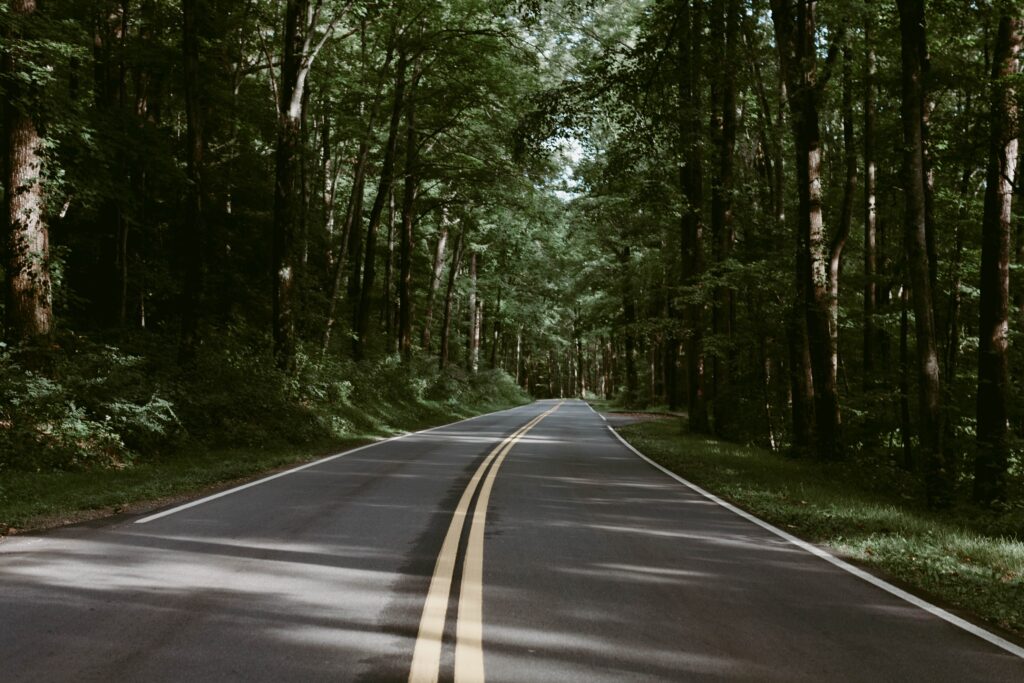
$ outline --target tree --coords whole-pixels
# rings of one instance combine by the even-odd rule
[[[50,271],[49,232],[46,217],[46,181],[45,142],[34,114],[38,109],[38,86],[32,74],[35,65],[26,62],[26,44],[34,38],[28,30],[37,12],[36,0],[9,0],[9,9],[15,22],[3,53],[3,72],[8,90],[4,106],[4,185],[6,232],[5,290],[6,294],[6,338],[15,343],[44,341],[52,334],[54,326],[52,280]]]
[[[737,48],[740,18],[740,6],[738,0],[718,0],[712,8],[713,16],[712,35],[720,35],[721,39],[716,41],[714,56],[720,67],[712,80],[711,95],[712,118],[711,135],[717,149],[717,165],[712,179],[711,228],[714,257],[719,269],[731,257],[735,240],[733,220],[734,164],[737,128],[736,89]],[[713,371],[714,379],[714,427],[716,434],[727,435],[731,432],[729,423],[732,418],[730,388],[733,366],[732,336],[735,317],[735,292],[727,287],[715,287],[712,320],[713,334],[724,338],[727,352],[715,354]]]
[[[863,84],[863,134],[864,196],[864,234],[863,257],[864,266],[863,307],[863,351],[864,381],[869,384],[874,382],[876,340],[875,318],[877,298],[878,232],[877,162],[875,149],[876,121],[875,85],[877,70],[873,26],[873,8],[868,5],[864,21],[864,42],[865,46]]]
[[[905,184],[905,247],[909,276],[908,281],[913,299],[914,318],[917,346],[920,440],[925,457],[924,463],[928,501],[933,507],[949,504],[954,474],[952,460],[943,446],[942,388],[934,311],[933,283],[926,216],[928,184],[924,129],[926,113],[924,76],[927,51],[924,0],[898,0],[901,39],[902,93],[901,115],[904,142],[903,157],[903,180]]]
[[[206,233],[204,199],[205,113],[208,103],[203,94],[200,53],[201,39],[210,37],[202,34],[202,28],[208,25],[208,3],[204,0],[183,0],[183,46],[187,133],[186,137],[188,186],[184,227],[181,238],[182,261],[187,265],[182,271],[181,329],[178,355],[181,362],[188,363],[194,361],[199,341],[199,319],[205,271],[205,251]]]
[[[1007,426],[1008,412],[1008,359],[1010,234],[1012,229],[1012,205],[1018,150],[1018,113],[1015,89],[1010,80],[1018,71],[1024,24],[1011,3],[1002,3],[992,66],[992,90],[990,120],[990,139],[982,231],[981,284],[977,405],[977,429],[978,453],[975,462],[974,498],[980,503],[1003,502],[1005,495],[1005,481],[1009,458]]]
[[[363,279],[355,306],[353,345],[353,355],[358,361],[365,356],[365,341],[368,334],[371,314],[371,295],[374,282],[376,258],[376,237],[383,215],[384,205],[392,195],[394,180],[394,168],[402,113],[405,102],[407,57],[404,53],[400,55],[395,80],[392,110],[378,188],[370,214],[367,229],[365,257],[363,267]],[[358,232],[359,222],[356,221],[353,231]],[[353,267],[353,272],[358,278],[358,268]]]
[[[795,10],[787,1],[773,0],[771,5],[783,77],[787,90],[796,155],[796,173],[799,204],[797,219],[798,275],[802,283],[814,394],[816,452],[821,458],[832,459],[840,456],[840,410],[836,375],[832,367],[829,322],[829,297],[821,184],[821,166],[822,156],[819,119],[819,103],[829,79],[831,65],[836,56],[836,44],[830,47],[824,75],[819,78],[817,71],[817,29],[815,0],[797,3]]]
[[[703,222],[702,215],[704,201],[703,164],[699,134],[701,123],[701,104],[699,78],[702,62],[703,16],[699,9],[694,9],[689,0],[681,0],[679,4],[678,67],[679,136],[681,148],[680,183],[685,203],[682,213],[681,234],[681,256],[683,284],[693,287],[698,283],[704,268]],[[703,342],[703,304],[692,300],[685,305],[687,380],[688,425],[691,432],[705,433],[710,431],[705,394],[705,364]],[[632,335],[627,343],[627,377],[635,377],[635,363],[632,351]],[[695,300],[699,296],[694,293],[690,297]]]
[[[295,305],[296,263],[295,240],[301,213],[299,201],[301,195],[300,174],[303,123],[305,115],[307,79],[316,56],[333,33],[335,25],[344,12],[337,15],[329,22],[321,35],[317,34],[323,9],[323,0],[288,0],[285,10],[284,43],[280,75],[276,82],[277,94],[277,139],[275,149],[275,175],[273,249],[273,321],[274,353],[278,367],[287,371],[294,370],[295,352]]]

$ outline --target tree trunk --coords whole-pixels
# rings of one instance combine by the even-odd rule
[[[298,183],[300,192],[299,200],[297,233],[299,242],[296,275],[296,281],[297,291],[303,292],[307,289],[302,285],[306,275],[309,250],[309,225],[310,201],[312,192],[309,157],[309,149],[311,140],[308,117],[304,113],[309,111],[310,88],[305,88],[301,107],[304,114],[301,119],[299,157],[298,163],[299,169],[299,179]]]
[[[469,275],[468,312],[469,320],[467,340],[467,368],[471,373],[475,373],[479,370],[481,302],[479,298],[477,273],[478,261],[478,255],[475,250],[470,253],[469,268]]]
[[[821,185],[821,145],[818,107],[824,82],[818,80],[815,63],[817,51],[815,15],[816,0],[797,3],[795,9],[785,0],[771,0],[772,12],[780,55],[780,63],[788,93],[796,155],[796,169],[798,204],[798,225],[797,238],[806,297],[805,309],[814,391],[816,438],[816,454],[823,459],[833,459],[841,456],[840,428],[841,424],[836,373],[832,372],[829,324],[829,296]]]
[[[857,180],[857,156],[854,140],[852,88],[852,53],[848,47],[843,50],[842,103],[844,153],[846,177],[840,215],[840,224],[830,244],[828,274],[829,306],[830,358],[832,376],[837,378],[839,365],[839,291],[843,251],[850,234]]]
[[[395,348],[394,339],[394,318],[392,311],[394,304],[393,277],[394,261],[396,216],[395,195],[395,188],[393,184],[389,195],[388,224],[388,242],[385,269],[384,295],[382,311],[382,317],[384,317],[386,345],[389,354],[394,352]]]
[[[702,64],[701,40],[703,33],[703,19],[701,11],[692,9],[690,0],[681,0],[680,32],[677,41],[679,67],[678,100],[680,108],[679,128],[681,149],[680,184],[686,203],[682,211],[681,244],[682,283],[690,287],[697,287],[703,270],[703,222],[701,214],[704,202],[702,159],[699,132],[701,125],[701,103],[699,81]],[[705,375],[703,341],[703,305],[699,303],[686,303],[684,313],[684,321],[688,335],[686,339],[688,427],[691,432],[706,433],[710,431],[705,392]],[[633,401],[636,397],[636,374],[633,332],[627,334],[627,394]],[[635,304],[630,300],[626,305],[632,309],[635,320]]]
[[[733,174],[737,124],[735,75],[740,8],[738,0],[717,0],[713,11],[716,25],[711,32],[723,32],[723,39],[716,42],[715,52],[720,65],[717,78],[713,80],[711,94],[712,120],[712,138],[717,145],[718,162],[712,182],[711,217],[712,238],[715,260],[721,276],[722,264],[731,257],[735,237],[733,225]],[[719,347],[725,346],[726,350],[715,354],[713,370],[714,384],[714,430],[720,437],[729,434],[732,415],[730,408],[735,397],[731,396],[730,385],[734,360],[731,348],[733,325],[735,317],[735,292],[727,286],[715,286],[711,329],[718,339]],[[721,26],[724,20],[724,33]]]
[[[357,287],[355,293],[350,286],[350,297],[358,292],[358,301],[354,301],[355,305],[354,318],[353,355],[356,360],[361,360],[365,354],[365,341],[369,331],[370,312],[376,261],[376,238],[385,205],[390,195],[393,182],[395,157],[397,153],[397,144],[405,93],[405,76],[407,61],[404,56],[400,58],[395,84],[394,100],[383,162],[377,191],[368,221],[363,269],[363,279],[361,288]],[[353,274],[358,282],[358,268],[354,267]],[[359,223],[357,219],[354,223],[357,227]],[[352,252],[355,260],[357,252]]]
[[[623,320],[626,374],[626,383],[624,403],[627,407],[635,405],[638,398],[638,373],[636,359],[636,303],[633,290],[633,279],[630,266],[631,260],[631,247],[625,246],[619,253],[622,281]]]
[[[766,430],[767,442],[770,449],[775,452],[777,446],[772,407],[772,383],[773,377],[771,356],[768,351],[768,341],[762,333],[759,337],[759,368],[761,372],[762,398]]]
[[[9,35],[3,58],[3,72],[9,76],[4,104],[4,179],[5,215],[7,225],[5,277],[6,291],[6,339],[12,343],[42,343],[53,333],[52,283],[50,271],[48,226],[45,218],[44,151],[45,141],[31,112],[23,110],[19,102],[33,101],[38,96],[14,77],[29,66],[19,63],[15,46],[32,37],[24,35]],[[37,9],[35,0],[10,0],[9,12],[18,20],[31,20]]]
[[[1009,449],[1007,430],[1008,376],[1008,333],[1010,234],[1012,227],[1012,203],[1018,147],[1018,131],[1016,93],[1010,79],[1017,74],[1022,38],[1022,23],[1019,17],[1010,15],[1005,8],[1000,18],[992,71],[993,90],[990,120],[990,145],[982,230],[982,239],[977,408],[977,433],[978,451],[975,463],[974,497],[977,502],[987,504],[1004,501]]]
[[[365,182],[365,177],[370,141],[373,130],[373,119],[372,114],[366,136],[360,144],[353,170],[353,182],[347,207],[331,280],[331,288],[328,298],[328,308],[322,341],[322,353],[326,353],[330,345],[331,334],[336,321],[337,306],[340,295],[348,249],[348,237],[352,230],[358,230],[361,220]]]
[[[960,351],[960,315],[962,300],[963,257],[965,246],[964,228],[962,224],[968,220],[967,214],[969,194],[970,170],[966,168],[962,178],[960,197],[961,206],[954,229],[954,249],[950,272],[948,316],[946,320],[944,363],[943,369],[948,387],[956,383]],[[953,436],[950,432],[955,425],[947,424],[947,436]]]
[[[188,179],[185,222],[182,233],[180,247],[184,266],[182,274],[181,324],[178,352],[179,363],[188,364],[194,361],[199,343],[199,320],[204,278],[206,228],[204,206],[205,113],[207,104],[203,95],[200,55],[202,26],[208,19],[206,0],[183,0],[183,39],[185,96],[187,135],[186,171]]]
[[[787,312],[786,330],[788,353],[791,401],[791,415],[793,426],[792,444],[794,452],[801,455],[813,452],[815,444],[814,421],[814,388],[803,303],[804,295],[803,291],[804,281],[798,271],[796,277],[796,290],[792,304]]]
[[[449,359],[450,334],[455,286],[459,269],[461,265],[465,227],[457,233],[452,253],[444,304],[440,343],[439,360],[439,366],[442,370],[447,366]],[[517,341],[517,359],[520,355],[521,349],[521,337]],[[518,371],[519,365],[517,360],[517,382],[519,375]]]
[[[273,233],[273,333],[275,361],[279,369],[292,373],[294,369],[296,347],[295,336],[295,273],[297,265],[294,250],[295,236],[300,208],[297,203],[301,196],[299,165],[301,161],[301,136],[305,82],[308,66],[304,64],[304,35],[308,28],[304,23],[307,15],[308,0],[288,0],[285,12],[284,53],[279,82]]]
[[[405,361],[411,360],[412,350],[412,299],[411,276],[413,249],[414,245],[415,203],[418,187],[418,140],[415,116],[415,97],[410,96],[406,112],[407,132],[402,214],[402,228],[400,239],[399,315],[398,337],[400,354]],[[420,67],[417,62],[411,82],[411,89],[414,89],[420,75]]]
[[[915,462],[912,441],[912,429],[910,409],[910,373],[909,346],[908,342],[909,332],[908,301],[907,286],[905,282],[900,288],[900,336],[899,343],[900,365],[899,390],[900,416],[900,429],[902,453],[902,467],[908,471],[915,470]]]
[[[123,123],[126,88],[125,42],[128,28],[128,10],[126,1],[101,3],[94,18],[93,51],[94,63],[94,100],[96,109],[102,117],[111,140],[125,132]],[[128,278],[127,237],[127,224],[122,193],[109,190],[98,209],[100,257],[99,261],[100,273],[96,307],[99,319],[121,327],[126,321]],[[106,169],[114,188],[128,183],[127,173],[121,160]]]
[[[582,342],[578,328],[574,330],[575,346],[576,368],[576,380],[574,388],[574,395],[578,398],[583,398],[585,392],[587,387],[585,377],[584,358]]]
[[[864,267],[863,308],[863,382],[865,387],[874,385],[876,334],[875,320],[877,296],[876,280],[877,276],[877,164],[875,150],[875,130],[876,120],[875,97],[876,60],[873,41],[873,19],[870,6],[866,16],[864,32],[865,50],[863,118],[864,190],[864,247],[863,251]]]
[[[427,296],[423,326],[421,333],[421,346],[425,352],[429,353],[431,349],[431,339],[434,303],[442,278],[445,254],[449,231],[449,222],[447,209],[443,207],[437,239],[435,246],[431,280]]]
[[[897,0],[900,17],[902,74],[902,100],[901,113],[904,141],[903,169],[906,207],[905,224],[905,242],[910,286],[913,298],[917,351],[920,423],[919,436],[924,459],[926,491],[929,504],[936,507],[948,505],[951,499],[954,476],[952,460],[943,449],[942,387],[937,344],[927,222],[927,181],[923,129],[925,113],[924,73],[926,48],[924,0]]]
[[[494,321],[493,326],[493,335],[490,350],[490,356],[489,365],[492,370],[497,369],[498,365],[498,348],[501,341],[502,326],[501,322],[502,306],[502,291],[499,283],[497,294],[496,307],[493,316]]]
[[[332,243],[335,237],[336,216],[335,208],[339,175],[336,169],[336,161],[332,150],[331,121],[329,114],[325,114],[321,131],[321,150],[322,200],[321,206],[322,214],[322,221],[328,245]],[[328,249],[327,258],[328,265],[332,263],[333,256]]]
[[[515,365],[516,363],[515,380],[517,385],[521,386],[522,366],[522,336],[521,329],[517,331],[516,340]]]

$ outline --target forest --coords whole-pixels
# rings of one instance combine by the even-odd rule
[[[0,351],[0,472],[122,468],[199,444],[253,446],[344,438],[362,427],[342,407],[384,395],[425,397],[443,406],[491,395],[601,398],[629,410],[654,409],[685,415],[684,429],[809,460],[851,463],[862,472],[912,479],[921,500],[934,509],[966,503],[999,512],[1024,505],[1024,346],[1024,222],[1015,213],[1024,11],[1013,0],[851,0],[836,3],[778,0],[5,0],[0,11],[2,42],[5,341]]]

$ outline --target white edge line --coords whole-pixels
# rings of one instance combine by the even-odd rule
[[[821,548],[798,538],[751,514],[725,501],[652,460],[626,441],[618,432],[609,425],[608,430],[631,451],[649,464],[705,498],[796,546],[869,583],[971,634],[976,636],[1017,657],[1024,659],[1024,648],[1008,641],[945,610],[887,582],[835,556]]]
[[[509,408],[501,410],[474,416],[453,422],[413,432],[404,433],[327,456],[299,466],[198,499],[142,518],[134,521],[134,524],[144,524],[238,492],[309,468],[323,464],[350,454],[404,438],[437,430],[514,409]]]
[[[601,413],[595,410],[592,405],[588,402],[586,402],[586,404],[590,410],[600,417],[603,421],[607,423],[607,418]]]

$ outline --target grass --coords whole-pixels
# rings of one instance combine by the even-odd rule
[[[878,572],[938,602],[974,614],[989,623],[1020,636],[1024,634],[1024,510],[1016,509],[997,517],[966,508],[942,512],[929,511],[904,492],[896,478],[884,475],[868,476],[854,465],[793,459],[764,450],[684,433],[678,420],[660,420],[625,426],[620,433],[635,447],[660,464],[767,521]]]
[[[525,403],[530,400],[504,375],[482,373],[477,377],[461,377],[456,374],[429,377],[431,391],[420,390],[427,381],[410,375],[403,384],[370,371],[364,376],[355,376],[350,398],[324,400],[301,411],[281,411],[274,421],[258,425],[259,414],[227,430],[235,438],[189,439],[168,449],[156,449],[151,453],[142,453],[118,467],[35,468],[0,468],[0,534],[39,529],[110,515],[127,509],[146,509],[189,497],[375,440]],[[279,431],[277,438],[268,437],[267,431]]]

